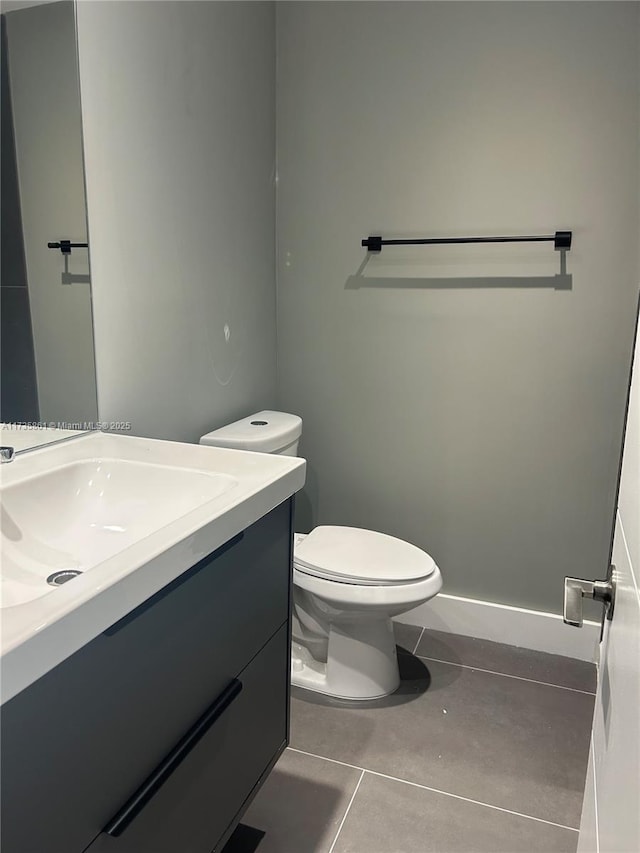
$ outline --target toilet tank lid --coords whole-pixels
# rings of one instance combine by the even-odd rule
[[[406,583],[423,579],[434,573],[436,565],[428,553],[405,541],[379,532],[358,528],[326,525],[317,527],[295,546],[294,563],[299,570],[343,580],[349,579],[353,582],[388,584]]]
[[[289,446],[300,437],[303,422],[299,416],[291,414],[269,410],[264,410],[210,432],[200,438],[200,444],[262,452],[275,452]]]

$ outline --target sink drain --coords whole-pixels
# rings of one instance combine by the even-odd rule
[[[58,586],[63,584],[82,573],[82,571],[73,569],[69,570],[63,570],[55,572],[46,578],[47,583],[53,586]]]

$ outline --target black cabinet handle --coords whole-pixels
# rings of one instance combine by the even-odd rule
[[[187,581],[240,542],[244,536],[244,532],[241,532],[225,543],[213,552],[205,557],[189,569],[175,579],[104,631],[104,636],[113,636]]]
[[[103,832],[111,836],[118,837],[128,826],[215,722],[232,703],[242,690],[242,682],[234,678],[213,703],[180,740],[165,758],[104,828]]]

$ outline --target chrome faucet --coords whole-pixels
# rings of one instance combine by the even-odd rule
[[[9,446],[0,446],[0,463],[7,463],[13,461],[15,455],[15,451],[13,447]]]

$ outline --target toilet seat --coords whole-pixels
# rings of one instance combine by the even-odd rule
[[[302,574],[336,583],[375,587],[385,587],[415,584],[428,578],[436,572],[436,564],[426,552],[402,540],[374,531],[358,528],[326,525],[317,527],[305,537],[297,542],[294,551],[294,568]]]

